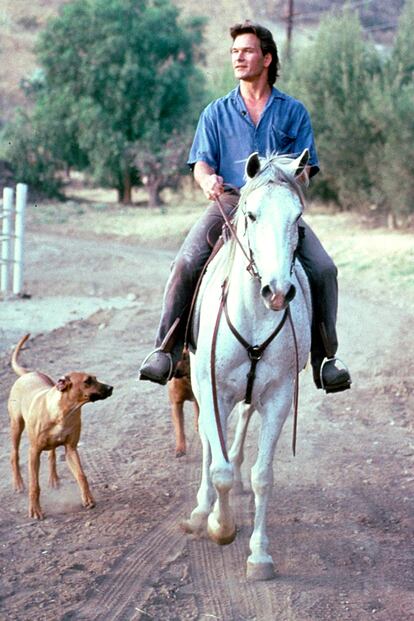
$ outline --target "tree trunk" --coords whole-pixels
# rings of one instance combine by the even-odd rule
[[[398,224],[396,214],[393,212],[391,211],[388,213],[387,220],[388,227],[390,230],[394,230],[398,228]]]
[[[132,203],[132,190],[131,175],[129,169],[124,173],[122,193],[120,197],[122,204],[128,205]]]
[[[162,206],[162,202],[160,194],[161,188],[160,190],[160,185],[159,181],[155,180],[149,180],[146,186],[148,193],[148,203],[149,207],[154,208]]]

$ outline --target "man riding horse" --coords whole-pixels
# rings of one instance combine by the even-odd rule
[[[156,349],[147,356],[140,368],[139,378],[165,385],[173,375],[175,367],[181,357],[189,309],[198,278],[211,252],[212,246],[220,235],[224,221],[217,200],[230,218],[235,211],[240,197],[239,190],[244,184],[244,169],[246,160],[253,151],[264,157],[273,152],[280,154],[300,154],[306,147],[310,153],[309,163],[303,175],[303,181],[319,172],[318,161],[309,113],[302,103],[283,93],[273,86],[278,76],[279,62],[277,48],[270,31],[259,25],[246,21],[231,27],[230,32],[232,39],[231,56],[234,73],[240,84],[224,97],[214,101],[205,108],[200,117],[188,162],[193,170],[195,180],[211,203],[190,231],[175,260],[165,290],[161,317],[156,339]],[[351,379],[348,370],[341,367],[335,357],[338,347],[336,324],[338,300],[337,269],[310,227],[301,219],[297,255],[308,277],[311,289],[313,309],[311,360],[315,385],[328,393],[342,391],[351,387]]]

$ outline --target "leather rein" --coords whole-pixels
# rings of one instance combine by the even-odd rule
[[[227,278],[222,286],[222,294],[213,334],[210,361],[212,391],[214,411],[219,439],[224,459],[229,462],[220,416],[217,391],[216,368],[216,346],[219,327],[223,311],[229,328],[234,336],[246,350],[251,363],[250,370],[247,376],[245,399],[245,404],[251,404],[252,394],[257,365],[268,345],[275,339],[282,329],[287,319],[289,319],[293,337],[295,352],[296,373],[294,395],[294,413],[292,447],[293,455],[296,455],[297,422],[298,414],[298,398],[299,362],[297,340],[289,305],[286,309],[281,320],[269,337],[259,345],[250,345],[237,330],[230,319],[227,306],[227,298],[229,286]],[[251,249],[249,255],[246,251],[238,236],[234,226],[224,209],[219,196],[216,200],[222,216],[231,235],[242,251],[248,262],[247,270],[253,277],[260,278]]]

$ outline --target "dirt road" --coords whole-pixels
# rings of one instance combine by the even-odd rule
[[[244,575],[253,512],[252,497],[248,491],[233,498],[239,532],[234,544],[220,548],[207,539],[190,539],[177,526],[194,508],[200,468],[200,443],[192,428],[192,412],[188,409],[189,454],[176,460],[165,388],[135,380],[139,363],[152,345],[162,290],[172,253],[148,250],[120,241],[51,236],[28,231],[26,289],[32,299],[0,303],[0,373],[2,425],[0,429],[0,527],[1,555],[0,618],[9,621],[133,621],[137,620],[306,621],[400,621],[414,619],[413,486],[414,441],[413,436],[414,319],[399,306],[381,305],[382,291],[373,299],[363,298],[356,283],[342,283],[340,317],[341,355],[351,366],[354,383],[352,391],[329,397],[314,389],[309,373],[302,374],[297,458],[291,457],[291,419],[287,422],[275,458],[275,487],[269,513],[270,548],[279,574],[272,582],[248,583]],[[44,370],[55,378],[72,369],[88,370],[116,387],[112,399],[84,407],[80,454],[98,505],[91,512],[81,508],[77,487],[59,453],[57,462],[63,482],[59,491],[46,488],[46,455],[42,464],[42,502],[47,518],[40,522],[27,518],[27,496],[16,494],[11,489],[6,399],[14,377],[8,365],[10,344],[27,331],[35,332],[21,358],[26,366]],[[249,435],[245,479],[248,490],[248,467],[254,461],[255,437]],[[24,440],[21,455],[26,480],[27,445]]]

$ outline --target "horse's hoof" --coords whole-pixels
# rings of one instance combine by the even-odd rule
[[[222,535],[215,533],[213,533],[209,528],[208,530],[208,534],[211,540],[220,545],[226,545],[230,544],[235,540],[237,532],[234,528],[234,532],[227,535]]]
[[[186,451],[184,450],[176,450],[175,456],[176,458],[180,458],[186,455]]]
[[[222,527],[216,519],[210,515],[208,520],[208,524],[207,529],[208,535],[211,540],[220,545],[227,545],[232,543],[235,539],[237,534],[237,530],[234,522],[231,527],[226,529]]]
[[[249,561],[247,563],[247,570],[246,574],[247,580],[252,581],[264,581],[274,579],[276,575],[274,568],[273,562],[259,563],[253,563]]]
[[[180,527],[186,534],[190,534],[194,535],[199,536],[204,532],[205,532],[207,519],[207,515],[203,513],[204,514],[199,514],[191,515],[190,519],[181,521]]]

